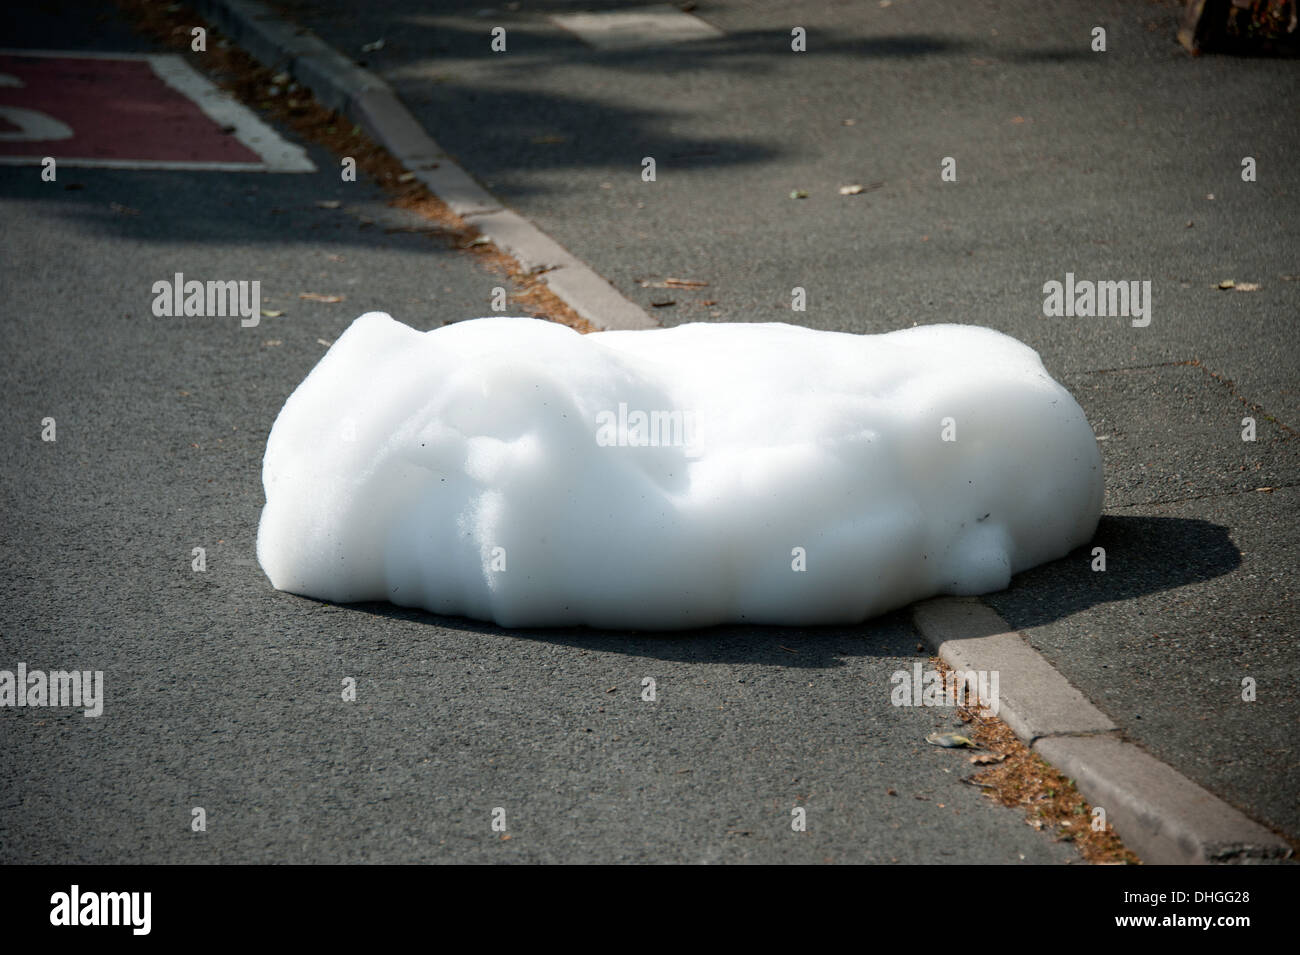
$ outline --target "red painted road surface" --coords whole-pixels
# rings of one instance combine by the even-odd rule
[[[0,107],[13,107],[40,112],[72,128],[73,137],[55,140],[0,140],[0,156],[24,156],[123,161],[237,163],[260,165],[263,160],[203,113],[195,103],[160,79],[147,60],[131,59],[56,58],[0,55],[0,73],[17,77],[24,86],[0,85]],[[0,118],[0,134],[16,132],[15,126]]]

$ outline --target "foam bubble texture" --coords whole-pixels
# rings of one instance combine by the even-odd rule
[[[258,535],[258,559],[275,588],[334,602],[380,600],[514,626],[587,625],[610,628],[671,629],[734,622],[795,625],[851,624],[935,594],[981,594],[1007,587],[1012,574],[1056,558],[1091,540],[1101,512],[1103,485],[1099,447],[1081,409],[1030,348],[998,332],[976,326],[934,325],[864,337],[781,324],[695,324],[660,330],[579,334],[559,324],[524,318],[483,318],[421,333],[377,312],[353,322],[286,402],[270,433],[262,471],[266,498]]]

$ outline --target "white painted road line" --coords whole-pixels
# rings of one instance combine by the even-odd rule
[[[148,60],[155,71],[168,85],[190,99],[210,118],[220,126],[233,129],[232,134],[237,140],[261,157],[266,171],[289,173],[308,173],[317,171],[303,148],[285,140],[250,110],[193,69],[178,54],[149,55]]]
[[[554,14],[549,17],[555,24],[571,32],[593,47],[604,49],[650,48],[663,45],[719,38],[725,36],[724,32],[704,21],[667,4],[658,4],[625,10],[563,14]]]

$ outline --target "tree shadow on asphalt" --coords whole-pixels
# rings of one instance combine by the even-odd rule
[[[384,75],[433,136],[475,175],[510,199],[549,191],[531,178],[511,176],[511,172],[587,168],[636,169],[645,155],[674,170],[762,164],[797,151],[780,111],[799,112],[799,103],[784,103],[760,125],[746,124],[743,135],[727,135],[718,129],[702,137],[691,136],[682,125],[698,112],[690,109],[697,83],[711,83],[710,77],[769,75],[810,69],[823,76],[833,58],[858,61],[908,61],[934,57],[965,68],[967,56],[1014,65],[1085,62],[1096,57],[1086,49],[1056,48],[1011,52],[938,35],[915,33],[880,36],[810,31],[806,53],[791,53],[789,30],[741,30],[718,38],[640,48],[594,49],[560,28],[534,21],[512,27],[509,56],[492,53],[486,38],[491,19],[473,31],[445,18],[445,10],[436,18],[398,17],[384,50],[361,65]],[[545,84],[548,72],[585,68],[621,79],[634,75],[683,78],[679,93],[668,103],[635,108],[617,97],[601,96],[598,72],[579,90],[560,93]],[[490,64],[498,84],[483,81],[480,64]]]
[[[1226,528],[1202,520],[1140,516],[1103,516],[1093,541],[1064,558],[1015,576],[1009,589],[998,593],[999,605],[1007,608],[1017,628],[1048,624],[1100,604],[1136,598],[1221,576],[1239,567],[1242,559]],[[491,624],[380,603],[360,603],[347,606],[364,613],[461,631],[676,662],[745,663],[812,669],[839,667],[844,656],[896,657],[917,655],[919,643],[906,608],[870,620],[856,627],[723,626],[670,632],[612,631],[580,627],[507,629]],[[1091,570],[1093,547],[1106,549],[1107,572]]]

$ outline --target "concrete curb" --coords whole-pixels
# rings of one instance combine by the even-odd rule
[[[318,101],[350,118],[378,142],[455,212],[530,271],[539,272],[553,292],[588,322],[600,329],[645,329],[659,327],[658,323],[570,252],[523,217],[507,209],[451,159],[412,116],[385,81],[353,63],[313,34],[285,23],[273,10],[255,0],[195,0],[195,9],[263,64],[288,73],[299,83],[311,89]]]
[[[999,672],[999,715],[1033,751],[1071,778],[1093,806],[1101,808],[1127,846],[1148,864],[1201,864],[1283,860],[1292,853],[1289,844],[1137,746],[1119,738],[1117,728],[994,611],[977,598],[942,598],[920,602],[912,607],[914,626],[940,659],[956,670]]]

